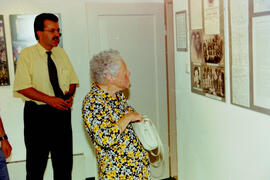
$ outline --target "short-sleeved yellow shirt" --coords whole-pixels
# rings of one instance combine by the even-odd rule
[[[25,101],[30,100],[30,99],[18,93],[16,91],[28,88],[33,88],[50,96],[54,96],[54,92],[49,78],[48,70],[46,49],[44,49],[38,42],[38,44],[28,47],[22,50],[18,59],[16,71],[15,78],[13,86],[14,96],[22,98]],[[57,70],[59,83],[60,87],[64,93],[69,90],[70,84],[75,84],[79,85],[79,80],[67,55],[63,49],[59,47],[55,47],[51,50],[52,54],[51,56],[56,66]],[[41,104],[45,104],[37,100],[36,103]]]

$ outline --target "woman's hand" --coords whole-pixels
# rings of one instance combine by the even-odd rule
[[[144,119],[143,118],[139,113],[135,112],[130,112],[126,114],[122,117],[122,118],[118,120],[116,124],[117,124],[120,129],[121,134],[124,130],[125,130],[129,123],[134,122],[140,122]]]
[[[125,118],[130,122],[140,122],[144,119],[143,118],[139,113],[135,112],[129,112],[129,113],[125,115]]]

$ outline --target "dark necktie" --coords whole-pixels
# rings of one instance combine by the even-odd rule
[[[48,69],[50,81],[54,91],[56,97],[58,97],[63,98],[64,96],[64,95],[61,89],[60,88],[58,80],[57,70],[55,64],[52,59],[51,56],[52,51],[51,53],[51,51],[47,51],[46,53],[48,56]]]

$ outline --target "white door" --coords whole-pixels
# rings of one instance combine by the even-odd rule
[[[129,90],[129,103],[140,113],[146,114],[153,120],[157,127],[163,143],[165,151],[165,168],[155,169],[153,167],[151,171],[154,176],[162,172],[162,176],[156,179],[160,179],[169,177],[168,121],[167,108],[166,72],[164,24],[164,10],[163,3],[87,3],[86,9],[87,13],[89,46],[89,57],[103,50],[112,48],[118,50],[126,63],[128,68],[131,73],[130,79],[131,83],[131,87]]]

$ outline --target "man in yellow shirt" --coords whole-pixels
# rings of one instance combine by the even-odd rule
[[[49,13],[42,13],[35,18],[34,27],[35,36],[38,42],[36,45],[25,48],[21,53],[18,60],[13,89],[16,97],[20,97],[25,101],[24,114],[24,131],[26,151],[26,180],[42,180],[46,168],[49,151],[50,152],[54,171],[54,180],[70,180],[72,168],[72,140],[71,117],[71,109],[73,101],[73,96],[79,83],[77,76],[67,55],[63,49],[58,47],[59,41],[61,35],[57,16]]]

